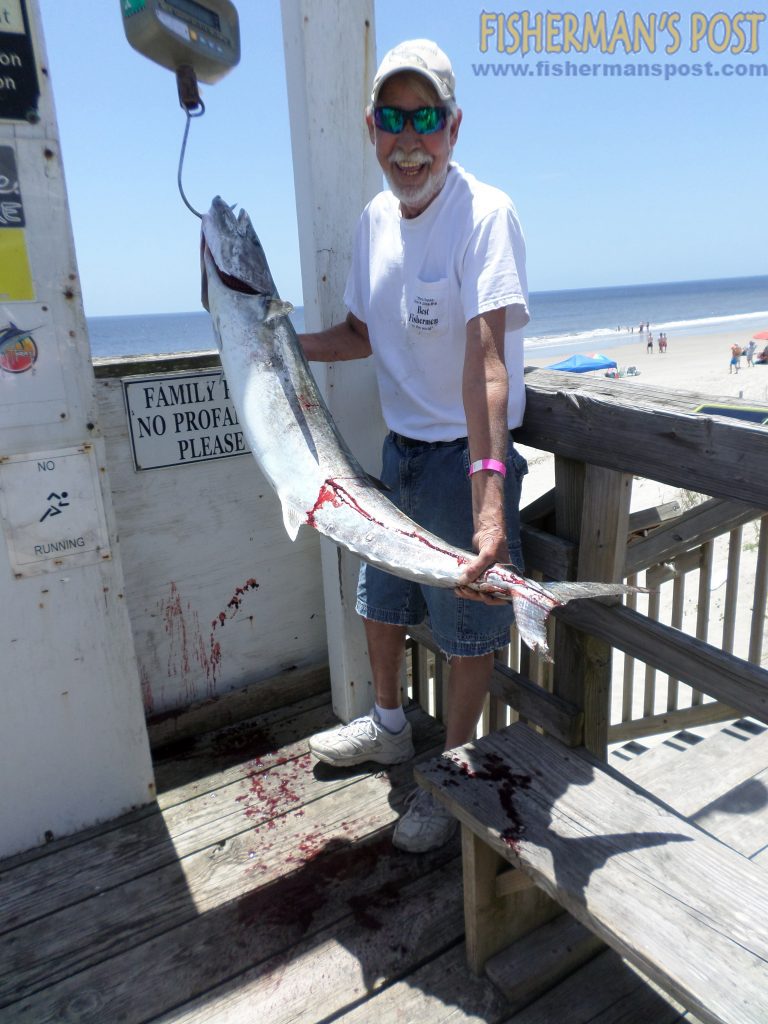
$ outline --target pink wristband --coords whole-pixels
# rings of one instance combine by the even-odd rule
[[[487,470],[496,472],[502,475],[502,477],[506,477],[506,466],[500,461],[493,459],[484,459],[473,462],[470,466],[468,473],[470,477],[478,471]]]

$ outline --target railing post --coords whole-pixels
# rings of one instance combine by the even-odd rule
[[[757,665],[761,665],[761,656],[765,629],[766,611],[766,599],[768,595],[768,515],[764,515],[760,521],[760,527],[757,563],[756,567],[752,617],[748,660]]]
[[[558,535],[579,543],[577,579],[611,582],[620,582],[625,561],[632,479],[629,474],[557,458],[555,467],[556,483],[556,527]],[[584,746],[602,759],[607,756],[607,740],[610,715],[611,647],[606,643],[558,622],[555,645],[554,692],[584,710]]]

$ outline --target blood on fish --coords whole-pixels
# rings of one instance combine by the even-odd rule
[[[438,553],[454,559],[458,567],[468,564],[470,559],[433,543],[427,536],[415,530],[408,531],[395,527],[388,527],[365,510],[356,498],[336,480],[329,478],[322,485],[313,508],[307,513],[306,524],[314,528],[318,528],[317,515],[328,503],[334,508],[339,508],[345,505],[359,514],[370,523],[404,537],[412,539]],[[532,604],[548,611],[553,605],[552,599],[547,595],[538,593],[525,579],[502,567],[497,566],[493,569],[499,576],[508,577],[511,585],[526,586],[526,599]],[[508,594],[503,588],[490,583],[487,589],[492,593]]]
[[[311,411],[320,407],[318,402],[312,398],[300,393],[298,399],[300,406],[306,411]]]
[[[326,481],[322,486],[314,506],[307,514],[306,523],[314,528],[318,528],[315,519],[317,513],[323,506],[329,502],[336,508],[340,507],[341,503],[333,489],[328,486],[331,481]]]
[[[388,527],[382,522],[376,519],[362,507],[356,498],[336,481],[332,479],[327,479],[322,486],[314,506],[307,514],[306,523],[317,529],[316,515],[329,502],[335,509],[345,505],[358,513],[365,519],[375,525],[405,537],[415,540],[440,554],[455,558],[458,565],[466,564],[469,560],[462,556],[455,556],[452,551],[434,544],[425,536],[417,531],[407,531],[394,527]]]

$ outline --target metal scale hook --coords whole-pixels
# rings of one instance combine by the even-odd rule
[[[197,78],[194,70],[191,65],[180,65],[176,70],[176,76],[179,101],[186,114],[186,121],[179,161],[177,177],[178,188],[182,199],[187,208],[197,217],[201,220],[203,215],[194,208],[187,198],[183,188],[182,179],[182,172],[191,119],[202,116],[205,112],[205,106],[199,94]]]

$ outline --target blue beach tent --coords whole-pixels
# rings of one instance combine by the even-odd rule
[[[588,355],[576,354],[558,363],[549,365],[547,369],[580,373],[597,370],[603,370],[617,367],[617,363],[607,357],[600,354]]]

